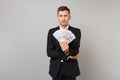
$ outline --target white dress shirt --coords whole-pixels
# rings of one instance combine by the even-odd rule
[[[68,26],[64,28],[60,25],[59,28],[60,26],[60,30],[66,30],[64,29],[68,30],[69,26],[68,24]]]

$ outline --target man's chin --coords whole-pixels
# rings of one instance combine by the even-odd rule
[[[66,24],[62,24],[60,25],[66,27],[68,25]]]

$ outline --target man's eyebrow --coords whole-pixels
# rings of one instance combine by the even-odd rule
[[[58,15],[61,16],[68,16],[66,14],[64,15]]]

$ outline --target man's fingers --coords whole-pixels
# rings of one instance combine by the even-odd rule
[[[63,52],[66,53],[69,51],[69,46],[65,41],[61,41],[60,43],[59,41],[60,47],[61,47]]]
[[[78,55],[74,56],[69,56],[70,59],[78,59]]]

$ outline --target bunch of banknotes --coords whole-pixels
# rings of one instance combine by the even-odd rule
[[[63,30],[58,30],[53,33],[53,35],[59,42],[64,41],[68,44],[70,43],[76,38],[74,34],[69,30],[65,30],[67,29]]]

